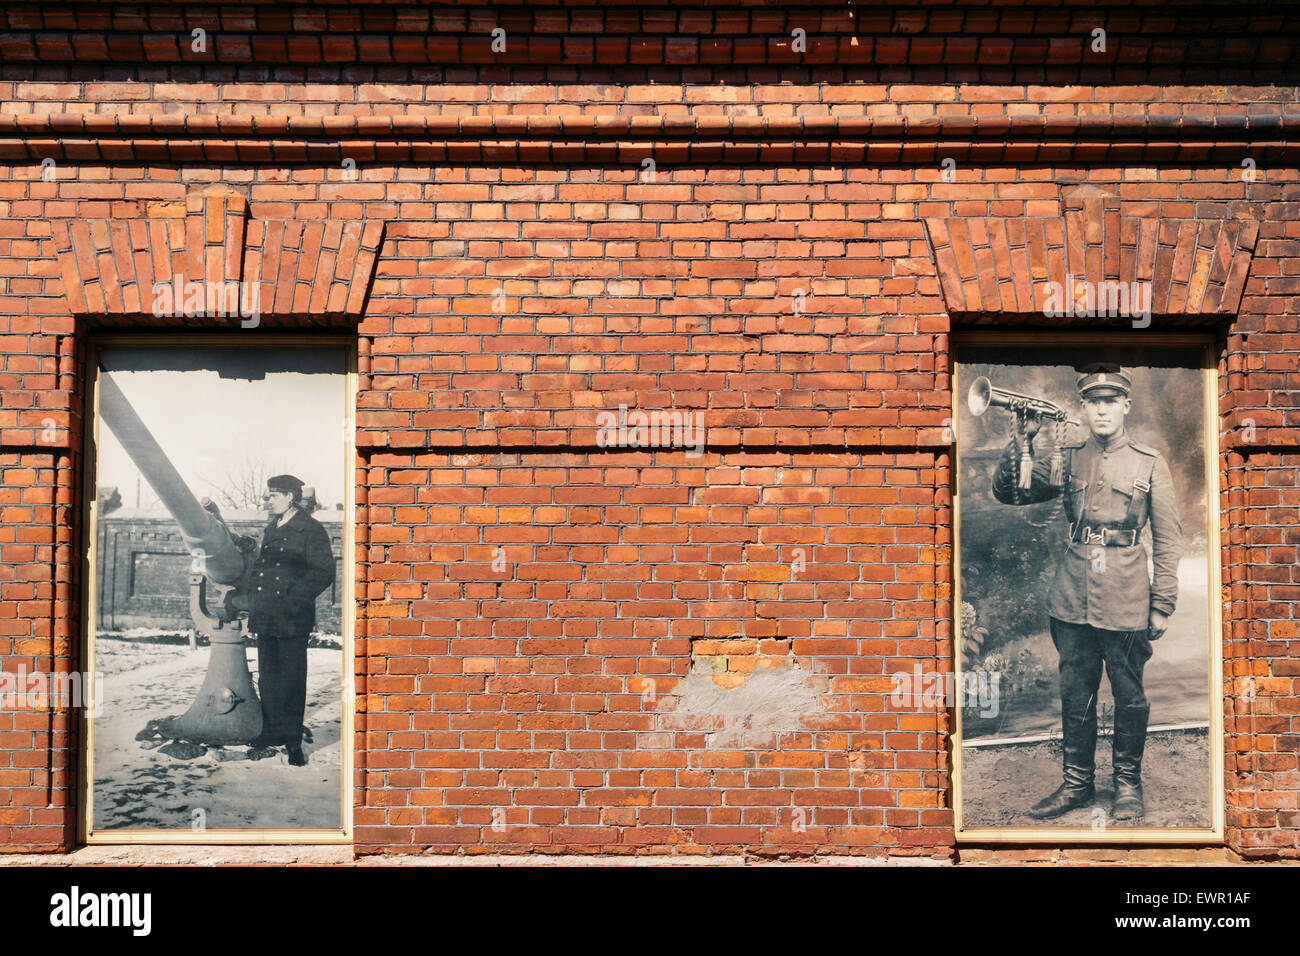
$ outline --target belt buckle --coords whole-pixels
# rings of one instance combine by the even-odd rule
[[[1083,537],[1081,543],[1085,544],[1104,543],[1104,534],[1097,533],[1092,526],[1083,526]]]

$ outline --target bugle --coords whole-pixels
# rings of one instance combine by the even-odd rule
[[[1025,421],[1032,419],[1053,421],[1062,424],[1080,425],[1078,421],[1070,417],[1065,409],[1049,400],[992,386],[987,376],[980,376],[972,384],[968,392],[968,406],[972,414],[978,417],[984,415],[990,407],[1002,407],[1015,414],[1022,430]],[[1033,460],[1030,441],[1018,442],[1020,452],[1017,484],[1022,489],[1029,489],[1032,485]],[[1052,452],[1048,480],[1052,485],[1059,486],[1063,479],[1062,458],[1058,433]]]
[[[993,386],[987,376],[980,376],[972,384],[968,392],[968,407],[975,416],[982,416],[992,407],[1003,407],[1019,416],[1033,417],[1078,425],[1078,421],[1070,417],[1067,411],[1060,406],[1046,399],[1015,392]]]

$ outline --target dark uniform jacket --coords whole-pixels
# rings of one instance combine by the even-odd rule
[[[1181,529],[1170,470],[1158,451],[1121,435],[1103,449],[1092,435],[1082,445],[1063,447],[1064,485],[1050,483],[1050,462],[1043,456],[1034,463],[1030,488],[1018,488],[1019,459],[1014,441],[1005,450],[993,482],[993,496],[1002,503],[1019,505],[1048,500],[1063,494],[1071,537],[1057,569],[1048,604],[1048,613],[1057,620],[1119,631],[1147,629],[1151,609],[1171,615],[1176,605],[1181,548]],[[1148,571],[1148,554],[1140,539],[1141,529],[1150,522],[1152,571]]]
[[[265,528],[258,557],[252,569],[248,589],[250,600],[249,629],[255,633],[296,634],[307,635],[315,621],[315,598],[335,580],[335,562],[328,533],[319,522],[303,511],[296,509],[294,515],[281,527],[274,518]]]

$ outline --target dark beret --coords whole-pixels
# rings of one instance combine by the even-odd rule
[[[301,480],[291,475],[285,474],[271,477],[267,481],[267,486],[270,491],[285,492],[301,497],[304,484]]]

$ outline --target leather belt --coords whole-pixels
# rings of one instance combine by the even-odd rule
[[[1101,526],[1071,525],[1071,542],[1081,544],[1096,544],[1112,547],[1130,547],[1137,544],[1138,530],[1130,528],[1117,528]]]

